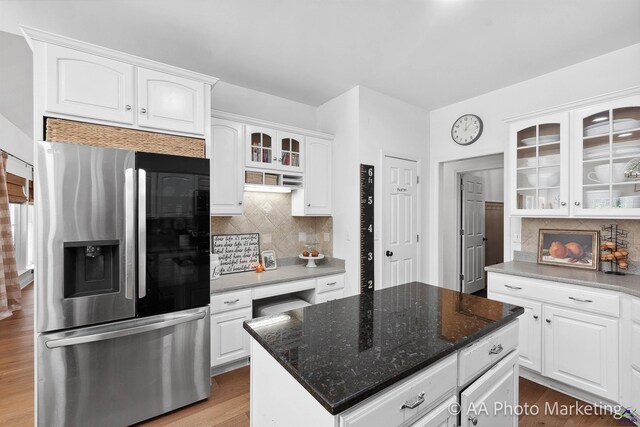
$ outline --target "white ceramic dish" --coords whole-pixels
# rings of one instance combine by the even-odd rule
[[[537,139],[539,145],[551,143],[560,141],[559,140],[559,135],[543,135],[538,138],[534,137],[526,138],[520,141],[521,145],[529,146],[536,145],[536,141]]]
[[[640,196],[623,196],[619,198],[620,203],[619,204],[621,208],[640,208]]]
[[[631,141],[619,142],[615,142],[613,145],[613,156],[616,157],[640,155],[640,140],[629,140]],[[586,149],[583,151],[583,160],[590,160],[600,158],[609,158],[609,145],[605,145]]]
[[[539,170],[538,174],[539,174],[538,182],[536,182],[536,173],[525,175],[528,183],[530,187],[536,187],[537,184],[540,187],[552,187],[558,185],[559,179],[559,174],[558,170],[550,171]]]
[[[626,119],[618,119],[613,121],[613,130],[614,132],[631,129],[640,128],[640,120],[632,119],[628,118]],[[602,122],[591,125],[584,128],[584,136],[593,136],[598,135],[605,134],[609,132],[610,126],[609,121]]]

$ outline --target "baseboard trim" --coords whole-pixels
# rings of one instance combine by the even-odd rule
[[[20,288],[23,289],[28,285],[33,282],[34,278],[34,275],[33,270],[28,270],[19,275],[19,280]]]
[[[536,372],[530,370],[524,367],[520,366],[520,377],[524,378],[537,383],[554,390],[598,407],[602,407],[623,406],[618,403],[597,396],[550,378],[544,376]]]
[[[222,365],[211,367],[211,377],[215,376],[249,365],[249,357],[245,357],[245,358],[232,362]]]

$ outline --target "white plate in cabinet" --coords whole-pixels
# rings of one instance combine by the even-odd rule
[[[493,367],[462,392],[460,396],[461,426],[466,427],[482,426],[501,427],[518,427],[518,417],[515,410],[511,412],[494,411],[495,405],[510,405],[513,409],[518,403],[519,382],[518,363],[518,353],[515,351]],[[480,409],[486,407],[486,412]]]
[[[542,364],[542,304],[525,299],[497,294],[490,294],[489,298],[524,308],[524,313],[519,318],[519,337],[518,341],[519,361],[520,366],[525,367],[536,372],[541,372]]]
[[[142,127],[197,134],[204,134],[205,87],[204,83],[140,67],[137,70],[138,107],[137,105],[138,124]]]
[[[358,405],[355,410],[350,410],[340,416],[340,427],[400,426],[425,414],[428,407],[449,392],[455,389],[456,371],[456,355],[452,355],[434,366],[409,378],[398,385],[377,394],[363,403]]]
[[[459,352],[459,385],[462,386],[466,384],[476,376],[502,358],[518,346],[519,319],[502,328]]]
[[[212,153],[210,163],[213,186],[210,201],[212,215],[242,215],[243,211],[244,177],[244,155],[243,134],[244,126],[239,123],[221,119],[212,118],[212,129],[211,133],[212,145]]]
[[[457,427],[457,415],[451,413],[451,408],[456,408],[454,406],[457,402],[457,396],[453,396],[445,401],[415,423],[410,426],[415,427]]]
[[[313,137],[307,137],[306,141],[304,189],[292,192],[292,216],[327,216],[332,214],[332,141]]]
[[[250,343],[249,334],[243,329],[243,322],[252,319],[252,308],[245,308],[212,315],[211,318],[211,366],[216,366],[235,361],[250,356]]]
[[[544,375],[604,398],[617,402],[618,396],[619,371],[618,366],[618,320],[568,309],[545,306],[543,310],[544,322],[543,328],[544,344]]]
[[[217,313],[247,307],[251,307],[252,303],[252,292],[250,289],[240,291],[217,294],[212,295],[211,300],[211,313]]]
[[[46,110],[51,112],[127,124],[134,124],[134,66],[129,64],[55,45],[49,43],[46,47]]]

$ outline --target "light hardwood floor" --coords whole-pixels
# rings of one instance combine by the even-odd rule
[[[23,292],[23,309],[9,318],[0,321],[0,426],[33,426],[34,419],[33,402],[33,286],[29,285]],[[183,408],[140,424],[142,426],[165,426],[242,427],[249,426],[249,366],[212,378],[212,398]],[[592,426],[632,426],[628,421],[616,421],[610,416],[520,416],[520,427],[544,426],[549,427]],[[520,379],[520,404],[535,405],[543,409],[546,402],[557,402],[561,405],[575,405],[575,399],[525,379]]]

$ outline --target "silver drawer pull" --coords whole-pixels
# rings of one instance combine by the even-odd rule
[[[335,282],[329,282],[325,285],[329,286],[333,286],[336,285],[337,282],[333,281]]]
[[[240,301],[240,299],[234,299],[236,300],[224,301],[224,304],[232,304],[236,303]]]
[[[502,352],[503,350],[503,346],[500,344],[496,345],[495,345],[490,349],[489,354],[492,355],[496,355]]]
[[[591,303],[593,302],[592,300],[576,298],[574,297],[570,297],[568,298],[574,301],[579,302]]]
[[[400,409],[402,409],[401,410],[406,408],[410,409],[414,409],[420,405],[425,401],[424,397],[425,393],[421,392],[416,398],[415,400],[411,401],[407,401],[403,403]]]
[[[504,286],[510,289],[519,290],[523,289],[520,287],[505,284]]]

